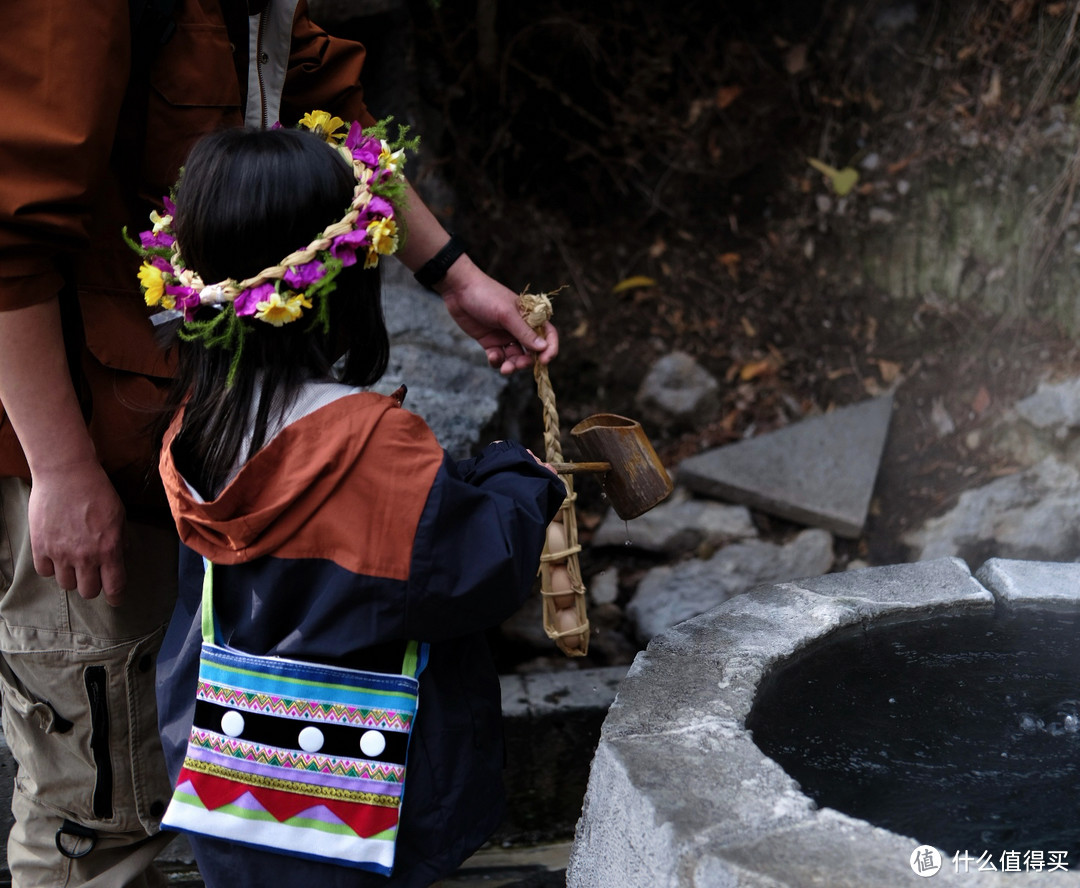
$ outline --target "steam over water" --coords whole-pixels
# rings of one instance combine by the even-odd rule
[[[816,802],[940,848],[947,855],[966,851],[976,858],[986,850],[996,858],[1004,851],[1068,852],[1069,870],[1080,868],[1080,614],[1021,610],[1018,615],[952,617],[879,627],[834,639],[780,670],[764,682],[747,723],[758,746],[781,765]]]

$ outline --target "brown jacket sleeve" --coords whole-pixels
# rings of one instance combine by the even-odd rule
[[[307,0],[300,0],[294,21],[290,61],[285,83],[281,114],[282,121],[296,121],[309,111],[318,109],[330,111],[348,121],[358,120],[366,126],[375,122],[364,103],[360,75],[366,54],[365,47],[359,43],[331,36],[309,18]]]
[[[96,185],[103,179],[125,89],[130,55],[128,8],[124,0],[40,3],[35,0],[4,0],[0,5],[0,29],[5,47],[0,56],[0,222],[0,312],[53,299],[62,284],[58,266],[64,254],[86,245]]]

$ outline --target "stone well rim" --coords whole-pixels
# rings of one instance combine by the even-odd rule
[[[777,666],[837,632],[857,626],[992,611],[999,606],[1080,608],[1080,565],[991,559],[974,574],[957,558],[871,568],[757,587],[657,636],[634,661],[605,720],[568,868],[568,888],[611,885],[698,886],[909,885],[919,881],[908,864],[917,842],[827,808],[818,808],[780,767],[757,748],[744,725],[761,679]],[[1080,873],[951,873],[949,860],[933,884],[1026,885],[1080,885]]]

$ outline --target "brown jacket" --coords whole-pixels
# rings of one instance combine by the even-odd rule
[[[242,125],[249,77],[248,34],[260,30],[242,0],[177,0],[173,37],[154,54],[148,72],[131,72],[131,37],[127,0],[37,3],[32,0],[5,0],[0,5],[0,28],[6,47],[0,58],[0,255],[0,312],[60,298],[72,375],[99,457],[129,505],[160,502],[151,435],[170,375],[171,358],[157,346],[136,282],[138,261],[119,236],[124,225],[134,234],[146,227],[148,213],[169,190],[192,143],[217,127]],[[279,117],[288,125],[316,107],[369,124],[359,81],[365,50],[360,44],[331,38],[308,19],[306,0],[271,0],[269,6],[288,16],[295,3],[290,46],[259,44],[258,60],[285,72]],[[30,476],[22,451],[0,404],[0,476]]]

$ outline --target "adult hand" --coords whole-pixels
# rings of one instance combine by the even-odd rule
[[[35,569],[43,576],[54,576],[62,589],[75,590],[86,600],[103,593],[108,604],[115,606],[121,602],[126,581],[123,553],[124,508],[116,492],[101,466],[92,460],[36,473],[33,479],[28,511],[31,546]]]
[[[454,263],[446,276],[435,288],[442,298],[451,316],[462,330],[477,341],[485,350],[489,364],[505,374],[532,367],[535,353],[545,365],[558,354],[558,332],[548,321],[539,335],[521,317],[516,294],[481,271],[465,254]]]
[[[55,576],[62,589],[77,590],[83,598],[94,598],[103,591],[112,606],[120,602],[126,578],[122,557],[124,509],[112,485],[96,457],[71,380],[66,357],[58,301],[54,298],[22,308],[0,312],[0,399],[26,454],[32,480],[28,516],[34,567],[42,576]]]

